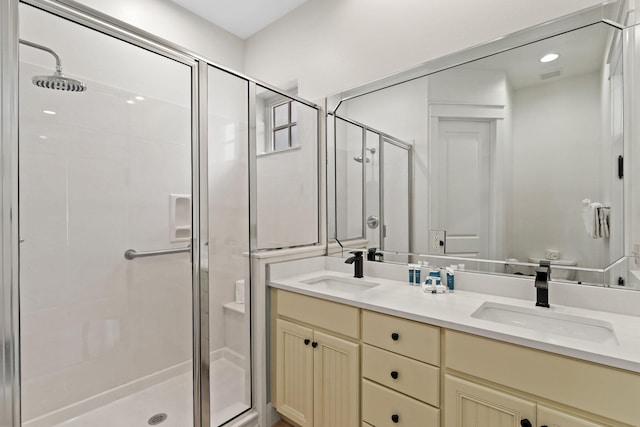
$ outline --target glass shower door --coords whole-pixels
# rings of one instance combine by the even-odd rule
[[[251,408],[251,361],[250,328],[251,318],[249,212],[249,103],[249,81],[209,65],[208,70],[208,146],[207,181],[202,186],[208,198],[206,213],[201,221],[206,222],[208,231],[202,237],[207,253],[203,253],[203,270],[203,279],[208,287],[209,301],[208,305],[210,406],[211,426],[220,426]]]
[[[391,254],[385,255],[385,260],[404,263],[408,262],[408,256],[403,254],[411,251],[411,235],[412,229],[411,222],[411,152],[409,147],[386,138],[382,138],[383,150],[382,162],[383,172],[383,210],[384,226],[383,245],[385,251],[400,252],[400,254]]]
[[[23,4],[20,11],[20,94],[19,144],[21,336],[22,418],[24,426],[131,426],[136,425],[193,426],[192,347],[192,266],[189,252],[191,225],[192,64],[179,62]],[[86,84],[86,90],[71,81],[50,90],[55,62],[49,48],[61,58],[64,73]]]
[[[335,189],[336,193],[336,237],[341,240],[365,238],[364,221],[364,199],[366,195],[363,184],[365,176],[366,159],[363,161],[364,143],[364,129],[360,126],[350,123],[336,116],[335,121],[335,154],[336,162],[335,179],[337,184]]]

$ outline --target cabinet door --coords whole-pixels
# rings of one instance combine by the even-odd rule
[[[314,341],[317,345],[314,350],[314,413],[315,427],[357,427],[359,423],[359,345],[336,337],[314,331]]]
[[[601,424],[596,424],[567,414],[541,405],[538,405],[538,426],[543,427],[605,427]]]
[[[277,322],[276,387],[277,391],[276,402],[277,411],[303,427],[313,427],[313,352],[311,344],[313,337],[313,330],[278,318]]]
[[[445,379],[445,426],[450,427],[521,427],[521,420],[528,419],[532,425],[536,425],[536,404],[498,391],[451,376],[446,374]]]

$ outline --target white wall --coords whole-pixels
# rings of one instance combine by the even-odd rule
[[[289,149],[259,155],[257,159],[257,244],[259,249],[290,247],[317,243],[319,238],[318,217],[319,219],[318,192],[318,113],[316,109],[297,103],[297,143]],[[268,101],[258,103],[256,114],[258,131],[257,144],[258,153],[271,144],[270,127],[266,124],[272,119],[269,110],[271,105]]]
[[[601,129],[600,90],[600,73],[591,73],[518,90],[514,92],[513,155],[513,181],[514,193],[513,206],[515,222],[511,233],[513,251],[512,256],[521,260],[527,260],[529,256],[542,257],[546,248],[560,250],[562,259],[578,260],[578,266],[598,266],[605,243],[605,239],[593,239],[587,235],[581,217],[581,200],[587,198],[605,203],[600,184],[601,173],[599,166]],[[560,220],[571,217],[573,211],[574,221]]]
[[[246,40],[245,45],[245,73],[276,85],[284,85],[297,80],[299,95],[312,100],[389,75],[427,61],[591,6],[601,4],[601,0],[549,0],[527,1],[496,0],[490,1],[463,0],[454,2],[446,1],[405,0],[400,3],[380,0],[309,0],[290,14]]]
[[[238,37],[168,0],[78,0],[79,3],[132,25],[187,49],[198,54],[219,65],[224,65],[242,73],[244,66],[244,41]]]

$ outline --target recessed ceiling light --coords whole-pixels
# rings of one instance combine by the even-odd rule
[[[126,103],[129,104],[134,104],[136,103],[132,100],[127,100]]]
[[[42,135],[38,137],[41,139],[47,139],[47,136]]]
[[[555,53],[549,53],[540,58],[540,62],[545,63],[551,62],[555,60],[559,57],[559,55]]]
[[[141,101],[143,101],[145,98],[141,96],[136,96],[135,99]]]
[[[45,114],[52,115],[56,115],[56,112],[49,110],[43,110],[42,112]]]

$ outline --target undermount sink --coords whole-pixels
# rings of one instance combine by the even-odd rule
[[[361,279],[340,277],[336,276],[325,275],[301,281],[304,283],[314,287],[351,293],[360,293],[373,288],[379,285],[378,283],[369,282]]]
[[[545,309],[528,308],[495,303],[485,302],[470,317],[520,327],[543,333],[556,335],[599,343],[618,344],[617,339],[612,325],[608,322],[590,318],[558,313]]]

